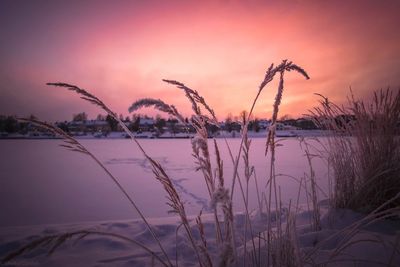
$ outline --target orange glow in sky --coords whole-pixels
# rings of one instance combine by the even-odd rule
[[[313,93],[320,93],[339,103],[345,102],[350,85],[357,96],[364,97],[374,90],[387,87],[400,88],[400,30],[399,1],[316,1],[310,0],[282,1],[220,1],[0,1],[0,41],[0,77],[1,85],[0,114],[28,115],[32,113],[42,119],[53,120],[71,119],[74,113],[86,111],[91,118],[102,111],[82,101],[70,92],[45,86],[46,82],[65,82],[78,85],[95,94],[118,113],[128,115],[127,109],[134,100],[144,97],[158,98],[176,106],[186,116],[190,114],[190,106],[181,91],[160,81],[164,78],[177,80],[200,92],[214,109],[221,120],[229,113],[236,114],[249,108],[265,72],[271,63],[279,64],[282,59],[289,59],[304,68],[312,78],[308,81],[295,72],[288,73],[280,113],[298,117],[316,105],[317,98]],[[255,110],[255,115],[260,118],[270,118],[277,82],[267,85]]]

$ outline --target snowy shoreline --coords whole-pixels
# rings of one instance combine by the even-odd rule
[[[327,131],[319,130],[292,130],[290,131],[276,131],[276,136],[288,138],[293,137],[319,137],[328,135]],[[139,134],[135,134],[135,137],[139,139],[186,139],[194,137],[194,134],[189,133],[181,133],[173,134],[168,132],[157,136],[150,132],[144,132]],[[105,136],[99,136],[95,134],[83,134],[81,133],[73,135],[74,138],[79,139],[95,139],[99,140],[116,139],[125,139],[130,137],[123,132],[112,132]],[[24,135],[20,134],[0,134],[0,140],[6,140],[25,139],[29,140],[46,139],[62,139],[58,136],[44,135],[39,134],[37,135],[32,135],[28,134]],[[231,132],[221,131],[219,133],[213,136],[210,136],[210,138],[241,138],[241,133],[234,131]],[[257,132],[249,131],[248,134],[249,138],[265,138],[267,134],[267,131],[261,131]]]
[[[344,239],[348,233],[345,229],[362,219],[366,216],[349,210],[330,210],[326,201],[321,203],[321,230],[315,232],[310,223],[313,212],[306,210],[306,205],[302,206],[303,210],[296,214],[296,231],[298,239],[298,245],[302,255],[309,253],[318,248],[310,257],[310,261],[316,264],[326,262],[331,266],[354,266],[354,263],[362,263],[362,266],[379,266],[379,262],[388,266],[400,266],[400,253],[393,251],[399,238],[400,220],[382,220],[366,227],[360,227],[357,233],[349,239]],[[1,266],[151,266],[161,266],[160,262],[151,257],[148,252],[138,246],[111,236],[93,234],[85,237],[78,241],[76,237],[65,242],[51,255],[47,257],[48,247],[40,247],[18,257]],[[0,258],[28,243],[38,238],[81,230],[110,233],[130,238],[154,251],[158,256],[162,257],[157,245],[141,220],[120,220],[116,221],[89,222],[68,224],[15,227],[0,227]],[[176,235],[179,218],[173,216],[165,218],[148,218],[149,222],[161,241],[171,261],[175,263],[176,253],[178,253],[178,265],[183,266],[198,266],[197,260],[182,228]],[[202,218],[209,251],[215,264],[218,264],[218,248],[215,242],[213,214],[203,214]],[[236,232],[240,234],[237,238],[238,252],[237,266],[242,264],[243,246],[244,242],[241,242],[245,221],[243,213],[236,213],[235,218],[235,224]],[[257,213],[252,215],[252,220],[254,232],[262,234],[266,229],[266,215]],[[190,216],[189,221],[196,239],[199,240],[195,216]],[[355,243],[345,248],[336,256],[334,251],[339,248],[343,240],[350,244]],[[263,252],[264,241],[256,240]],[[287,213],[280,216],[285,224]],[[251,242],[248,238],[248,247]]]

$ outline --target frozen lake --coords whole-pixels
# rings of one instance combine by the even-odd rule
[[[59,146],[62,140],[0,140],[0,226],[11,226],[116,220],[138,218],[136,213],[112,181],[92,159],[85,155],[79,153],[68,151]],[[107,140],[80,140],[120,181],[147,217],[168,217],[165,194],[162,187],[155,179],[148,164],[133,142],[127,139]],[[161,163],[174,182],[177,189],[186,203],[188,215],[196,214],[202,209],[207,211],[209,200],[206,185],[200,172],[196,172],[189,139],[153,139],[140,141],[148,154]],[[282,146],[277,148],[276,173],[302,178],[309,169],[306,158],[298,140],[293,137],[281,142]],[[256,171],[260,190],[264,189],[270,161],[265,156],[265,138],[254,138],[252,142],[250,160]],[[299,186],[291,177],[279,176],[276,183],[281,187],[283,204],[288,203],[290,199],[296,200]],[[225,184],[230,188],[233,172],[233,165],[223,139],[217,139],[224,163]],[[327,166],[320,159],[314,158],[313,163],[319,185],[327,192]],[[253,178],[249,186],[250,207],[254,210],[257,206],[257,197]],[[239,188],[236,182],[234,203],[236,212],[243,209]],[[227,139],[235,156],[241,139]],[[243,168],[239,168],[239,173],[243,179]],[[305,203],[305,197],[303,193],[300,200]],[[315,145],[319,145],[314,141],[308,141]]]

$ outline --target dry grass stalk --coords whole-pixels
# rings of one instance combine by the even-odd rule
[[[198,245],[199,248],[201,252],[202,258],[203,266],[209,266],[209,267],[213,266],[211,258],[209,252],[208,253],[207,243],[204,231],[204,226],[201,219],[202,211],[202,209],[199,214],[196,218],[196,222],[199,232],[201,243],[202,244]]]
[[[224,217],[225,230],[224,237],[222,244],[220,244],[221,248],[220,260],[219,266],[230,266],[234,262],[236,257],[235,252],[234,236],[233,213],[233,207],[230,198],[229,190],[223,187],[218,187],[213,194],[211,201],[211,206],[216,210],[218,205],[221,207]]]
[[[192,117],[191,124],[195,129],[197,133],[196,137],[192,139],[192,147],[193,155],[196,160],[196,164],[198,165],[197,170],[201,170],[203,173],[210,197],[215,189],[214,177],[213,177],[208,146],[207,140],[208,136],[206,125],[207,120],[205,120],[206,116],[202,115],[200,109],[197,105],[197,103],[192,96],[193,93],[187,93],[188,96],[194,104],[193,108],[196,113],[197,114]],[[181,122],[185,124],[186,123],[183,117],[177,110],[173,105],[169,105],[162,101],[163,100],[159,100],[148,98],[143,98],[145,99],[140,99],[134,102],[129,109],[129,113],[135,111],[143,107],[148,107],[152,106],[156,109],[160,111],[164,112],[176,118]],[[205,100],[196,92],[197,97],[203,101]],[[185,87],[190,92],[195,92],[189,88]],[[174,80],[174,84],[179,83]]]
[[[245,126],[248,125],[247,121],[247,117],[245,113],[242,113],[242,120],[241,124],[243,140],[243,144],[244,144],[242,149],[243,151],[243,156],[242,156],[244,164],[244,174],[246,181],[247,185],[248,184],[250,179],[254,172],[254,167],[250,165],[250,157],[249,159],[250,151],[251,141],[248,137],[248,128]]]
[[[62,83],[58,82],[59,83],[47,83],[47,86],[48,85],[65,88],[71,91],[75,92],[79,95],[81,99],[88,101],[88,102],[101,108],[109,115],[116,120],[121,127],[129,136],[135,143],[140,150],[144,155],[145,157],[149,157],[141,145],[135,138],[133,134],[121,120],[117,115],[117,114],[110,109],[107,105],[98,98],[92,94],[85,90],[77,86],[66,83]]]
[[[173,184],[172,181],[166,173],[160,164],[151,158],[149,156],[148,159],[151,164],[153,173],[155,177],[163,186],[168,195],[167,198],[169,202],[165,203],[173,209],[169,212],[176,213],[180,218],[183,226],[185,230],[189,240],[195,252],[197,257],[200,264],[202,263],[200,255],[198,246],[196,246],[195,241],[187,217],[184,205],[180,198],[180,197]]]
[[[203,115],[200,108],[197,104],[199,103],[206,107],[212,116],[213,114],[216,123],[216,118],[214,112],[209,108],[204,99],[195,91],[176,81],[168,81],[168,82],[178,86],[180,89],[184,89],[186,95],[191,102],[194,113],[190,122],[196,131],[196,136],[191,140],[193,153],[192,154],[195,159],[195,162],[197,166],[196,171],[200,170],[202,172],[209,194],[211,200],[216,190],[215,179],[212,169],[210,154],[208,144],[208,133],[206,125],[210,120],[207,116]],[[160,100],[147,99],[143,99],[135,102],[131,107],[135,107],[129,110],[132,111],[144,106],[163,107],[158,109],[171,115],[175,115],[171,112],[169,112],[173,106],[166,104]],[[218,154],[217,159],[217,168],[214,174],[218,174],[218,178],[219,184],[223,186],[223,177],[222,162],[219,156],[219,149],[215,141],[214,145]],[[216,225],[216,238],[218,244],[223,241],[220,223],[218,219],[216,207],[214,209],[214,213]],[[182,210],[183,206],[176,211]],[[170,190],[166,191],[171,194]]]
[[[145,98],[136,101],[128,108],[129,112],[132,112],[137,110],[143,107],[151,107],[151,106],[158,110],[166,113],[178,119],[180,122],[185,123],[185,119],[184,118],[178,111],[174,105],[169,105],[159,99]]]
[[[280,79],[277,92],[273,106],[273,111],[271,123],[268,133],[266,147],[266,155],[269,149],[271,152],[270,168],[269,179],[269,190],[268,209],[268,213],[271,214],[272,195],[274,194],[274,198],[276,214],[276,217],[278,236],[282,236],[282,232],[280,220],[280,216],[277,215],[282,213],[278,205],[278,198],[276,185],[275,166],[275,148],[276,144],[275,139],[276,124],[279,110],[279,106],[283,95],[284,85],[284,75],[285,71],[289,71],[294,70],[298,72],[303,75],[306,79],[310,79],[309,78],[308,74],[301,68],[291,63],[284,60],[280,65],[273,69],[273,65],[269,68],[263,82],[261,83],[259,93],[265,85],[271,81],[278,72],[280,76]],[[268,232],[272,231],[271,230],[272,224],[272,220],[271,216],[268,216]],[[281,261],[281,253],[276,253],[278,265]],[[268,237],[268,247],[272,246],[271,245],[271,241]]]
[[[290,207],[289,209],[289,213],[285,229],[285,233],[283,235],[280,239],[282,239],[281,243],[282,247],[280,250],[281,252],[281,262],[279,266],[287,266],[300,267],[304,265],[301,261],[301,253],[298,244],[296,224],[296,216],[290,212]]]
[[[193,90],[182,83],[174,80],[164,80],[163,81],[176,86],[184,91],[186,96],[191,103],[194,114],[192,117],[190,122],[196,131],[196,136],[191,141],[193,154],[192,154],[196,161],[197,169],[201,171],[205,180],[211,201],[214,197],[214,195],[218,189],[215,183],[215,178],[211,162],[208,141],[208,135],[207,124],[212,124],[219,127],[218,121],[214,112],[205,101],[203,97],[199,95],[197,91]],[[217,214],[217,210],[215,205],[214,210],[214,214],[216,226],[216,237],[217,243],[223,242],[220,223]],[[223,179],[222,162],[217,154],[217,170],[219,175],[218,179],[219,183],[219,188],[223,188]],[[234,254],[236,254],[235,241],[234,242],[235,236],[233,232],[228,237],[232,239]],[[203,106],[211,116],[211,118],[203,114],[199,105]],[[232,224],[232,232],[233,230],[233,221],[229,223],[225,221],[225,229]],[[216,143],[213,144],[216,148],[216,153],[220,154]],[[234,218],[229,216],[225,218]]]
[[[192,147],[193,155],[196,160],[197,170],[201,170],[203,173],[210,197],[211,197],[215,189],[215,185],[210,158],[210,156],[207,139],[208,135],[206,124],[211,122],[214,124],[218,124],[214,111],[207,105],[203,97],[200,96],[197,91],[195,91],[187,87],[183,84],[179,82],[170,80],[162,80],[168,83],[175,85],[179,88],[184,90],[188,99],[189,99],[192,104],[192,108],[195,114],[193,115],[190,123],[195,129],[197,134],[192,140]],[[133,103],[129,109],[130,112],[134,111],[140,108],[152,106],[159,110],[175,117],[183,123],[185,123],[185,121],[174,106],[166,104],[161,100],[157,100],[149,98],[144,98]],[[202,114],[199,104],[203,105],[209,112],[212,116],[212,119]]]
[[[243,193],[243,188],[239,177],[238,179],[242,194],[246,212],[245,224],[244,233],[244,248],[243,265],[246,266],[247,246],[247,231],[249,227],[253,248],[252,253],[253,257],[252,261],[257,265],[256,248],[252,226],[248,209],[249,191],[249,182],[254,172],[254,167],[250,165],[250,157],[249,159],[251,141],[248,137],[247,118],[246,114],[244,111],[242,114],[242,122],[241,122],[243,141],[244,139],[243,153],[244,171],[245,183],[246,181],[245,196]]]
[[[39,247],[45,247],[49,246],[48,255],[52,254],[63,244],[69,240],[74,238],[78,241],[90,235],[97,235],[110,237],[122,240],[128,242],[132,243],[138,246],[150,254],[152,258],[156,259],[164,266],[170,266],[154,252],[140,242],[134,240],[118,234],[99,231],[87,230],[80,230],[78,231],[68,232],[60,234],[55,235],[51,235],[39,238],[31,242],[6,256],[1,260],[1,264],[6,264],[13,259],[17,257],[27,253]]]
[[[85,100],[93,104],[98,106],[104,110],[110,115],[113,117],[117,117],[117,115],[110,109],[98,98],[92,94],[85,90],[77,86],[66,83],[56,82],[58,83],[46,83],[48,84],[46,85],[66,88],[71,91],[75,91],[79,96],[80,94],[80,98]]]
[[[290,71],[294,70],[300,73],[307,79],[309,79],[308,74],[300,67],[286,60],[284,60],[281,64],[276,67],[272,64],[267,71],[265,76],[259,87],[259,89],[248,114],[244,128],[246,132],[249,120],[252,115],[253,110],[258,99],[262,91],[267,84],[272,81],[274,77],[278,72],[281,73],[281,80],[274,106],[274,112],[275,122],[276,120],[280,101],[282,97],[283,87],[283,73],[286,71]],[[238,178],[241,189],[242,195],[245,200],[243,189],[241,185],[240,180],[238,173],[238,169],[239,161],[243,147],[244,143],[245,133],[242,137],[237,157],[234,159],[229,146],[228,147],[234,166],[233,178],[232,182],[231,193],[232,191],[231,198],[232,201],[236,178]],[[274,156],[272,156],[271,167],[270,180],[268,182],[270,185],[270,190],[272,189],[272,183],[275,189],[276,187],[275,179],[271,179],[275,175],[274,164]],[[274,150],[275,144],[273,138],[274,134],[270,133],[268,140],[269,144],[268,144],[266,149],[271,146]],[[270,221],[271,219],[269,215],[268,236],[269,236],[268,240],[270,241],[271,231]],[[276,189],[275,190],[275,201],[277,204],[277,198]],[[267,211],[270,215],[271,210],[269,206]],[[270,191],[269,197],[271,198],[272,194]],[[269,201],[269,205],[270,207],[271,200]],[[276,214],[280,214],[280,212],[276,212]],[[265,194],[264,197],[266,199]]]
[[[301,256],[301,250],[298,243],[296,224],[296,213],[292,212],[291,203],[290,201],[287,212],[286,224],[282,228],[282,232],[278,232],[277,228],[267,232],[268,238],[270,242],[267,247],[267,251],[266,251],[262,260],[257,266],[290,266],[297,267],[304,266]]]
[[[216,141],[214,138],[214,146],[216,157],[217,168],[215,169],[215,173],[214,178],[215,176],[218,180],[218,186],[220,187],[224,187],[224,177],[223,166],[223,162],[221,158],[218,146]]]
[[[210,196],[210,198],[215,190],[215,182],[213,174],[212,169],[209,150],[208,146],[207,135],[205,127],[201,127],[198,131],[195,137],[191,140],[193,153],[192,154],[196,161],[197,169],[196,167],[197,172],[199,169],[203,174],[207,187]]]
[[[220,188],[225,188],[224,174],[223,169],[223,162],[221,158],[219,150],[218,145],[215,139],[214,140],[214,146],[216,158],[216,162],[217,166],[215,169],[214,174],[214,185],[217,178],[218,183],[217,187]],[[217,229],[217,243],[219,243],[223,240],[221,228],[218,219],[216,219],[217,225],[216,223]],[[233,241],[231,242],[235,242],[235,235],[233,232],[232,237]],[[233,225],[233,221],[231,224]]]
[[[317,190],[317,186],[315,174],[312,163],[312,158],[315,156],[310,153],[309,147],[307,142],[303,140],[305,153],[309,167],[310,171],[309,177],[311,186],[310,190],[312,207],[313,220],[312,223],[315,232],[321,230],[320,217],[320,208],[318,203]]]
[[[309,77],[305,70],[292,62],[291,61],[283,60],[281,64],[275,67],[273,63],[267,70],[263,80],[260,84],[255,98],[254,99],[249,112],[246,119],[246,128],[247,128],[249,120],[252,115],[255,105],[261,93],[267,84],[272,81],[277,73],[282,73],[286,71],[296,71],[303,75],[307,80]],[[239,149],[238,155],[235,161],[234,168],[233,179],[231,191],[233,193],[238,170],[238,165],[244,141],[242,136],[241,143]],[[278,91],[278,95],[282,96],[283,86],[282,89]],[[272,116],[277,116],[278,109],[276,111],[276,115]],[[280,104],[280,99],[276,98],[276,102],[278,99]],[[270,141],[270,138],[266,139]],[[274,111],[275,113],[275,108]],[[267,148],[268,150],[268,145]]]
[[[178,88],[183,90],[185,92],[186,96],[192,104],[192,109],[195,113],[197,116],[202,117],[208,122],[217,126],[219,126],[218,120],[217,119],[215,113],[212,108],[208,105],[203,97],[199,95],[197,91],[190,88],[186,86],[182,83],[174,80],[163,79],[164,82],[174,85]],[[197,104],[199,104],[205,108],[211,116],[211,118],[207,117],[207,116],[202,114],[200,106]]]
[[[145,157],[147,159],[152,160],[149,162],[155,162],[145,151],[141,145],[136,139],[132,133],[116,114],[106,105],[99,99],[92,94],[85,90],[77,86],[64,83],[47,83],[47,85],[51,85],[59,87],[68,88],[66,89],[76,92],[83,99],[94,105],[98,106],[104,110],[117,121],[122,128],[129,136],[134,142]],[[148,227],[153,237],[157,243],[167,260],[169,265],[172,265],[160,241],[151,229],[147,221],[143,215],[140,216],[144,221]],[[103,169],[109,173],[103,165],[97,159],[97,161]],[[153,166],[156,170],[158,165],[162,170],[161,165],[158,164],[156,167]],[[122,186],[119,188],[123,190]],[[134,203],[132,200],[130,204]]]

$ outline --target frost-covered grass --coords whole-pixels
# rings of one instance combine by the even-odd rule
[[[19,259],[36,261],[41,265],[59,265],[164,266],[317,266],[334,265],[338,266],[359,264],[395,266],[400,263],[399,244],[399,220],[393,217],[399,212],[398,200],[400,193],[389,195],[366,215],[347,210],[333,209],[329,200],[320,202],[321,193],[316,180],[313,162],[315,156],[306,140],[301,140],[309,166],[303,177],[292,177],[299,182],[298,197],[285,205],[281,200],[286,191],[277,184],[279,177],[276,168],[276,150],[279,143],[275,136],[277,118],[283,93],[285,72],[295,71],[308,78],[307,73],[298,66],[285,60],[278,66],[271,65],[259,87],[248,113],[243,113],[241,140],[238,152],[232,151],[227,139],[223,140],[229,154],[228,163],[221,159],[219,144],[214,140],[209,140],[207,125],[213,124],[218,127],[218,121],[214,111],[200,94],[182,83],[172,80],[163,80],[181,89],[192,105],[193,115],[189,121],[184,121],[177,108],[158,99],[140,99],[132,104],[130,111],[151,106],[195,128],[197,134],[191,139],[193,159],[204,180],[204,185],[207,190],[211,209],[211,213],[188,216],[185,204],[169,173],[164,166],[145,150],[141,144],[112,110],[99,99],[87,91],[76,86],[63,83],[50,84],[76,92],[83,99],[100,107],[119,122],[150,165],[154,176],[164,189],[169,208],[176,216],[168,219],[152,220],[145,217],[141,210],[147,207],[139,207],[113,174],[82,143],[51,125],[35,120],[29,121],[64,138],[64,148],[84,154],[94,160],[117,186],[141,218],[139,222],[109,222],[95,225],[60,227],[40,229],[24,240],[12,238],[12,229],[6,233],[2,250],[6,255],[3,259],[3,264],[11,264]],[[250,157],[251,142],[247,134],[247,126],[257,101],[266,85],[274,79],[275,75],[279,75],[279,84],[273,107],[272,121],[268,132],[265,150],[271,159],[265,166],[269,173],[264,177],[258,177]],[[239,192],[245,210],[241,213],[233,212],[233,192]],[[258,206],[256,213],[248,208],[249,193],[257,194]],[[231,179],[227,179],[224,167],[229,164],[234,167]],[[307,203],[301,205],[299,201],[301,193],[306,195]],[[258,179],[263,179],[267,184],[265,188],[258,187]],[[256,192],[249,192],[249,183],[256,183]],[[364,251],[380,252],[379,257],[373,257]],[[340,192],[340,187],[335,186],[333,194]],[[46,251],[53,255],[45,258]],[[342,155],[349,159],[344,149]],[[339,199],[335,195],[334,204]],[[392,221],[384,221],[388,216]],[[339,181],[335,174],[336,185]]]

